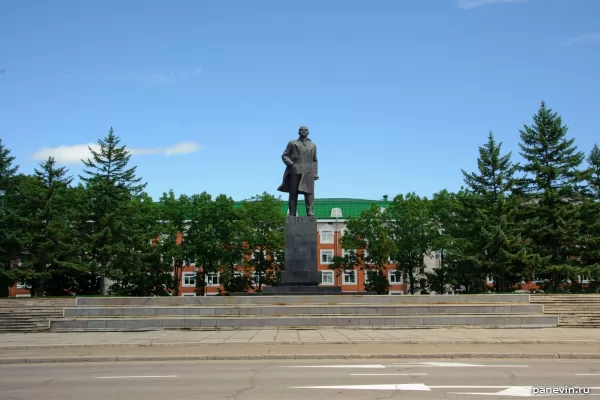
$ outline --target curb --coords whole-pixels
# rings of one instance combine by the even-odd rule
[[[218,343],[188,342],[158,342],[136,343],[117,343],[79,344],[23,345],[0,346],[0,350],[33,349],[79,348],[116,348],[131,347],[135,348],[140,347],[189,347],[205,345],[218,346],[235,344],[258,345],[311,345],[315,344],[334,345],[375,344],[404,345],[408,344],[419,345],[446,345],[450,344],[457,345],[485,345],[508,344],[525,344],[570,345],[585,344],[600,345],[600,340],[589,339],[575,340],[516,339],[478,340],[436,340],[401,339],[397,340],[349,340],[345,341],[337,340],[333,340],[329,341],[325,340],[293,340],[273,342],[222,342]]]
[[[382,359],[564,359],[568,360],[585,359],[600,359],[600,353],[474,353],[400,353],[396,354],[384,353],[382,354],[281,354],[214,356],[200,355],[184,356],[186,355],[166,356],[138,355],[122,356],[78,356],[56,357],[24,357],[0,358],[0,365],[15,364],[77,363],[92,362],[146,362],[155,361],[159,362],[174,361],[215,361],[284,360],[337,360]]]

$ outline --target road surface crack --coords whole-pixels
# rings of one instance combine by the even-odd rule
[[[256,378],[259,372],[258,368],[256,368],[251,370],[252,375],[249,379],[249,385],[237,391],[232,395],[224,398],[224,399],[228,399],[239,400],[244,393],[253,389],[256,388]]]

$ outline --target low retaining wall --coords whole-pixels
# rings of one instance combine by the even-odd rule
[[[471,315],[467,316],[432,315],[428,316],[329,316],[317,317],[313,316],[303,317],[294,316],[286,317],[232,317],[217,318],[213,317],[129,318],[115,318],[67,319],[51,321],[50,328],[54,331],[138,331],[176,329],[204,329],[285,328],[295,329],[299,327],[304,328],[314,327],[379,328],[399,328],[452,326],[457,327],[466,326],[500,328],[531,328],[556,327],[558,323],[558,316],[534,315],[510,316]]]
[[[510,303],[529,303],[529,294],[482,294],[480,295],[412,295],[393,296],[385,295],[364,295],[346,296],[326,295],[304,296],[214,296],[182,297],[77,297],[76,306],[189,306],[228,305],[267,305],[322,304],[330,305],[337,304],[453,304]]]
[[[161,307],[80,307],[64,309],[64,317],[99,317],[182,316],[268,316],[313,315],[408,315],[453,314],[543,314],[543,306],[531,304],[505,305],[443,305],[383,305],[361,306],[352,305],[340,306],[315,305],[305,306],[199,306],[187,307],[183,306]]]

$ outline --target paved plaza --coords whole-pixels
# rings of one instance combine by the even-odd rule
[[[439,329],[302,329],[295,330],[283,329],[228,330],[218,331],[180,331],[108,332],[52,333],[14,333],[0,334],[0,349],[46,347],[134,346],[193,345],[223,343],[273,343],[292,344],[311,343],[348,344],[356,343],[437,344],[497,344],[501,343],[530,344],[536,343],[555,344],[565,343],[600,344],[600,330],[593,328],[586,329],[560,328],[528,329],[487,329],[465,328],[443,328]]]

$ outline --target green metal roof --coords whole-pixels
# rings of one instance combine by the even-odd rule
[[[330,216],[332,208],[340,208],[342,211],[342,216],[339,218],[344,219],[350,217],[359,217],[362,212],[369,209],[372,204],[376,204],[380,207],[386,208],[390,203],[389,201],[381,200],[356,199],[346,198],[323,198],[323,199],[314,199],[314,208],[315,216],[319,219],[335,219]],[[298,216],[306,216],[305,202],[300,194],[298,202]],[[283,201],[282,209],[282,213],[286,215],[288,208],[288,201]],[[243,202],[236,202],[236,207],[240,207]]]

